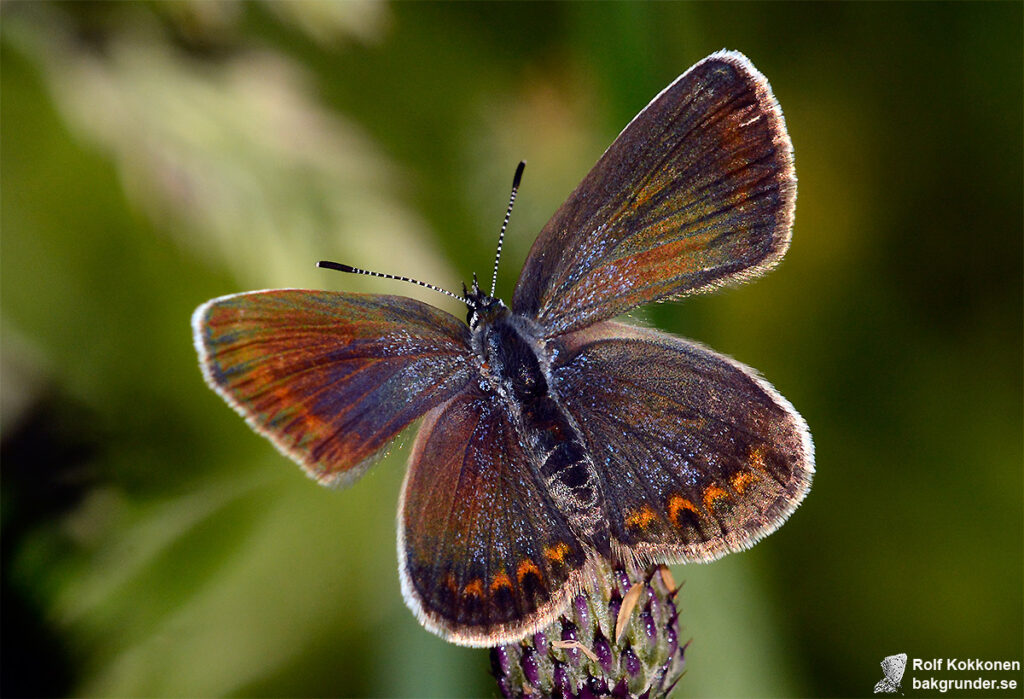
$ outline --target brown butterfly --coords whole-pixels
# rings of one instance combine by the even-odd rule
[[[398,520],[399,571],[405,600],[425,627],[456,643],[486,647],[517,640],[555,619],[587,581],[591,562],[600,557],[628,565],[707,560],[750,546],[782,524],[809,491],[814,451],[807,426],[792,406],[752,369],[688,340],[611,320],[638,305],[709,291],[758,276],[779,262],[790,242],[796,191],[791,145],[779,107],[765,78],[738,52],[720,51],[697,63],[659,94],[624,130],[540,233],[523,268],[509,306],[474,283],[460,298],[468,305],[467,322],[406,297],[302,290],[268,290],[221,297],[199,307],[193,317],[195,342],[206,381],[257,430],[322,484],[344,487],[357,479],[400,431],[422,416],[400,501]]]

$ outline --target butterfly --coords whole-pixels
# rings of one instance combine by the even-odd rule
[[[884,677],[876,683],[873,693],[877,694],[882,693],[901,693],[901,682],[904,674],[908,656],[904,653],[885,657],[881,663],[884,675]]]
[[[427,304],[402,296],[285,289],[227,295],[202,304],[193,315],[194,339],[205,380],[255,429],[323,485],[345,487],[357,480],[404,428],[421,418],[400,497],[397,526],[400,581],[404,600],[426,628],[457,644],[483,647],[513,642],[551,623],[587,585],[597,560],[612,560],[625,565],[708,560],[749,547],[782,524],[808,492],[813,472],[813,446],[806,424],[790,403],[752,369],[694,342],[614,319],[637,306],[701,293],[758,276],[777,264],[789,246],[796,194],[792,149],[779,106],[762,74],[739,52],[720,51],[695,64],[660,93],[630,122],[537,236],[508,305],[475,282],[460,298],[467,306],[466,322]],[[320,263],[346,272],[367,272],[338,263]],[[519,164],[509,211],[523,171]]]

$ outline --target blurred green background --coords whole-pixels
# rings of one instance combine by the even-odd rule
[[[818,471],[813,490],[789,523],[751,551],[704,566],[677,567],[689,666],[678,696],[867,696],[880,676],[883,655],[1022,659],[1022,4],[500,4],[254,3],[197,1],[168,3],[48,4],[6,2],[0,7],[2,188],[2,694],[487,696],[493,692],[486,652],[453,647],[421,629],[400,600],[393,523],[410,435],[359,484],[344,492],[322,490],[254,433],[202,383],[191,341],[189,314],[207,298],[241,290],[285,286],[403,293],[463,313],[446,299],[402,285],[315,270],[322,257],[413,276],[455,289],[475,271],[487,276],[515,164],[529,161],[506,246],[498,290],[506,299],[537,231],[629,119],[678,73],[723,46],[744,51],[770,80],[787,118],[800,182],[793,246],[779,269],[756,283],[640,313],[642,318],[756,366],[805,415],[816,441]]]

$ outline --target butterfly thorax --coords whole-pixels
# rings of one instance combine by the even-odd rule
[[[552,502],[578,536],[605,555],[609,554],[609,537],[604,510],[604,501],[597,472],[575,421],[564,407],[554,387],[550,371],[550,354],[535,325],[529,319],[513,313],[498,299],[482,296],[477,307],[471,305],[469,315],[472,332],[472,344],[482,376],[481,389],[494,394],[504,403],[528,455],[533,474]]]

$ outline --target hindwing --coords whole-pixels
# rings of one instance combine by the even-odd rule
[[[640,562],[708,560],[749,546],[781,525],[808,492],[813,472],[813,446],[805,422],[789,403],[750,368],[695,343],[659,332],[607,321],[557,340],[557,359],[552,371],[561,400],[576,420],[601,475],[611,532],[625,552]]]
[[[503,406],[490,394],[471,388],[428,413],[417,437],[403,489],[398,528],[399,564],[404,597],[425,627],[462,645],[492,646],[514,641],[549,624],[565,607],[579,588],[587,555],[537,480]]]

